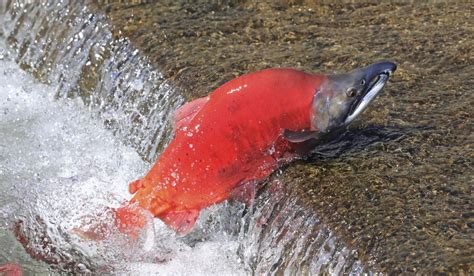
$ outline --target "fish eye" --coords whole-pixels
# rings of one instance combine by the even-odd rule
[[[360,84],[363,86],[366,84],[366,80],[364,79],[362,79]]]
[[[349,97],[353,97],[357,94],[357,90],[354,88],[350,88],[346,91],[346,95]]]

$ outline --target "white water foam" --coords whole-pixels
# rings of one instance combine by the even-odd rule
[[[124,145],[105,128],[99,119],[91,118],[91,114],[79,99],[54,99],[54,88],[38,83],[14,63],[8,60],[6,51],[0,45],[0,263],[11,262],[20,264],[27,272],[45,272],[49,267],[32,260],[13,237],[12,225],[18,218],[37,226],[39,217],[58,250],[58,260],[66,259],[80,264],[82,260],[75,255],[79,251],[84,258],[111,267],[115,273],[123,272],[135,274],[152,273],[182,275],[240,275],[245,273],[237,253],[238,242],[228,236],[215,236],[190,246],[166,229],[159,220],[155,220],[155,240],[127,247],[122,244],[113,245],[107,244],[81,243],[80,239],[62,236],[74,226],[79,218],[95,210],[100,210],[105,206],[116,206],[129,197],[126,184],[143,175],[151,165],[143,161],[133,149]]]

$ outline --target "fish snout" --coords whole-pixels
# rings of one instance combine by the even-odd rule
[[[380,75],[382,74],[386,74],[390,77],[395,70],[396,72],[397,66],[394,62],[388,61],[383,61],[381,62],[375,63],[360,69],[368,82],[372,81]]]

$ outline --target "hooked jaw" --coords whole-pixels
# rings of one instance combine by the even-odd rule
[[[383,88],[391,75],[396,69],[396,64],[389,62],[380,62],[355,71],[352,73],[363,78],[368,85],[362,90],[362,92],[352,104],[350,108],[344,123],[346,125],[350,124],[355,118],[363,112],[366,108],[375,98],[378,94]]]

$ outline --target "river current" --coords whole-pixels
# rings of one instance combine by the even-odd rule
[[[141,241],[124,246],[118,241],[95,243],[81,241],[69,232],[83,216],[102,209],[108,205],[118,205],[128,198],[127,183],[147,171],[150,164],[142,160],[135,150],[119,141],[98,119],[93,117],[80,99],[54,99],[54,88],[39,83],[15,63],[9,60],[7,52],[3,46],[0,51],[0,230],[0,263],[10,262],[19,264],[28,272],[48,272],[50,267],[31,258],[16,240],[13,233],[14,223],[20,220],[26,225],[26,231],[37,231],[26,234],[36,240],[43,230],[55,248],[62,247],[51,258],[70,263],[69,270],[86,271],[91,268],[126,271],[137,273],[157,272],[179,274],[243,274],[244,270],[237,253],[237,243],[233,237],[220,235],[189,245],[167,229],[159,220],[155,220],[154,235],[142,237]],[[59,263],[55,268],[64,269],[65,263]]]

